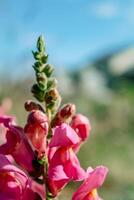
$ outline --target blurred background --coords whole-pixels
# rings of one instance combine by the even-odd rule
[[[86,169],[89,165],[93,167],[97,165],[105,165],[109,167],[109,174],[105,183],[98,193],[106,200],[133,200],[134,198],[134,133],[134,0],[37,0],[39,1],[27,0],[20,1],[14,0],[1,0],[0,3],[0,98],[1,105],[4,106],[9,113],[16,116],[18,123],[24,126],[27,114],[24,108],[24,102],[28,99],[32,99],[32,95],[30,89],[35,80],[34,72],[32,66],[34,61],[31,51],[35,49],[37,37],[41,34],[45,36],[47,51],[49,55],[49,62],[55,66],[55,75],[59,81],[59,89],[63,97],[63,103],[70,102],[74,102],[77,107],[77,111],[89,117],[92,125],[92,132],[88,142],[80,149],[79,156],[82,166]],[[77,186],[72,185],[66,189],[61,198],[71,199],[70,194],[75,190]]]

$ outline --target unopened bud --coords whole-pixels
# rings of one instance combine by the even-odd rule
[[[44,54],[41,58],[42,63],[46,64],[44,63],[46,63],[48,59],[48,55],[46,54]]]
[[[56,101],[58,99],[59,95],[58,90],[54,88],[54,89],[51,90],[46,93],[46,97],[45,97],[47,105],[48,104],[52,102],[52,101]]]
[[[47,79],[46,75],[42,72],[43,73],[37,73],[36,75],[39,88],[44,91],[47,87]]]
[[[47,90],[49,90],[55,88],[57,85],[57,80],[54,78],[49,78],[47,85]]]
[[[59,112],[60,117],[65,119],[66,118],[72,117],[75,113],[76,112],[76,108],[75,105],[70,103],[71,104],[67,104],[63,106]]]
[[[42,70],[42,63],[39,61],[38,61],[34,63],[33,68],[34,68],[36,72],[41,72]]]
[[[33,55],[36,60],[40,60],[42,57],[42,55],[38,52],[36,52],[32,51]]]
[[[54,69],[53,68],[51,65],[47,64],[44,69],[43,71],[44,71],[47,77],[50,77]]]
[[[25,102],[24,106],[26,110],[26,111],[39,110],[43,112],[44,112],[44,110],[41,105],[31,100],[29,100]]]
[[[72,118],[74,115],[76,111],[76,109],[75,105],[70,103],[71,104],[67,104],[62,107],[58,112],[55,117],[52,121],[52,127],[62,124],[63,122],[67,122],[72,119]]]
[[[37,43],[37,47],[38,51],[43,53],[45,49],[44,44],[44,40],[43,36],[40,36],[38,39]]]
[[[36,84],[35,83],[32,87],[31,91],[36,99],[40,101],[41,102],[45,101],[44,100],[44,95],[45,95],[44,91],[40,90],[39,86]]]

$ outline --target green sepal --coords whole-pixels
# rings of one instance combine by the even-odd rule
[[[48,162],[48,160],[46,156],[45,155],[42,159],[38,160],[38,163],[42,165],[43,165]]]
[[[52,200],[53,199],[53,195],[49,192],[47,192],[47,200]]]
[[[42,64],[40,61],[38,61],[34,63],[33,68],[36,70],[34,71],[41,72]]]
[[[42,58],[42,56],[40,52],[36,52],[32,51],[33,55],[36,60],[41,60]]]

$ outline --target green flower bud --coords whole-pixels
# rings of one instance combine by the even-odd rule
[[[47,77],[50,77],[51,75],[54,70],[52,66],[48,64],[47,64],[44,69],[43,71],[44,71]]]
[[[45,101],[44,100],[45,92],[41,90],[37,84],[34,84],[32,87],[31,91],[36,99],[41,102]]]
[[[43,36],[40,36],[37,41],[37,48],[39,52],[44,53],[45,49],[44,40]]]
[[[34,63],[33,68],[36,70],[34,71],[41,72],[42,64],[42,63],[38,61]]]
[[[46,75],[42,72],[43,73],[36,73],[36,76],[39,88],[44,91],[45,90],[47,89],[47,79]]]
[[[47,85],[47,90],[49,90],[55,88],[57,85],[57,80],[54,78],[49,78]]]
[[[40,52],[36,52],[32,51],[33,55],[36,60],[41,60],[42,58],[42,56]]]
[[[48,59],[48,55],[46,54],[44,54],[41,58],[42,63],[46,64],[44,63],[46,63]]]

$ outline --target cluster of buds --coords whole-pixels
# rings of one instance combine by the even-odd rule
[[[41,35],[38,39],[37,44],[37,51],[32,53],[36,61],[33,66],[34,70],[35,70],[36,78],[37,83],[33,85],[32,90],[31,90],[34,96],[37,100],[41,102],[45,102],[46,106],[46,110],[49,109],[51,109],[52,114],[55,112],[59,105],[61,99],[57,89],[56,88],[57,84],[57,80],[53,77],[50,76],[52,76],[53,68],[50,64],[47,63],[48,57],[48,56],[45,51],[44,39]]]
[[[39,102],[44,102],[45,108],[40,104],[33,101],[27,101],[25,104],[25,109],[29,112],[26,124],[24,128],[17,126],[12,117],[4,115],[0,115],[0,124],[5,127],[6,142],[0,146],[0,199],[7,200],[13,199],[16,200],[50,200],[57,199],[60,193],[69,182],[74,182],[78,181],[82,182],[80,186],[72,196],[72,200],[100,200],[97,190],[103,183],[107,174],[108,170],[105,166],[99,166],[94,169],[90,167],[86,170],[82,168],[77,157],[77,152],[79,151],[80,147],[88,138],[90,134],[91,128],[89,120],[81,114],[76,113],[75,104],[69,103],[60,108],[59,107],[59,100],[60,98],[58,92],[51,76],[52,72],[50,65],[46,64],[48,56],[46,55],[42,37],[38,38],[37,45],[38,52],[33,53],[36,60],[37,60],[34,66],[36,73],[37,83],[31,88],[34,95]]]

